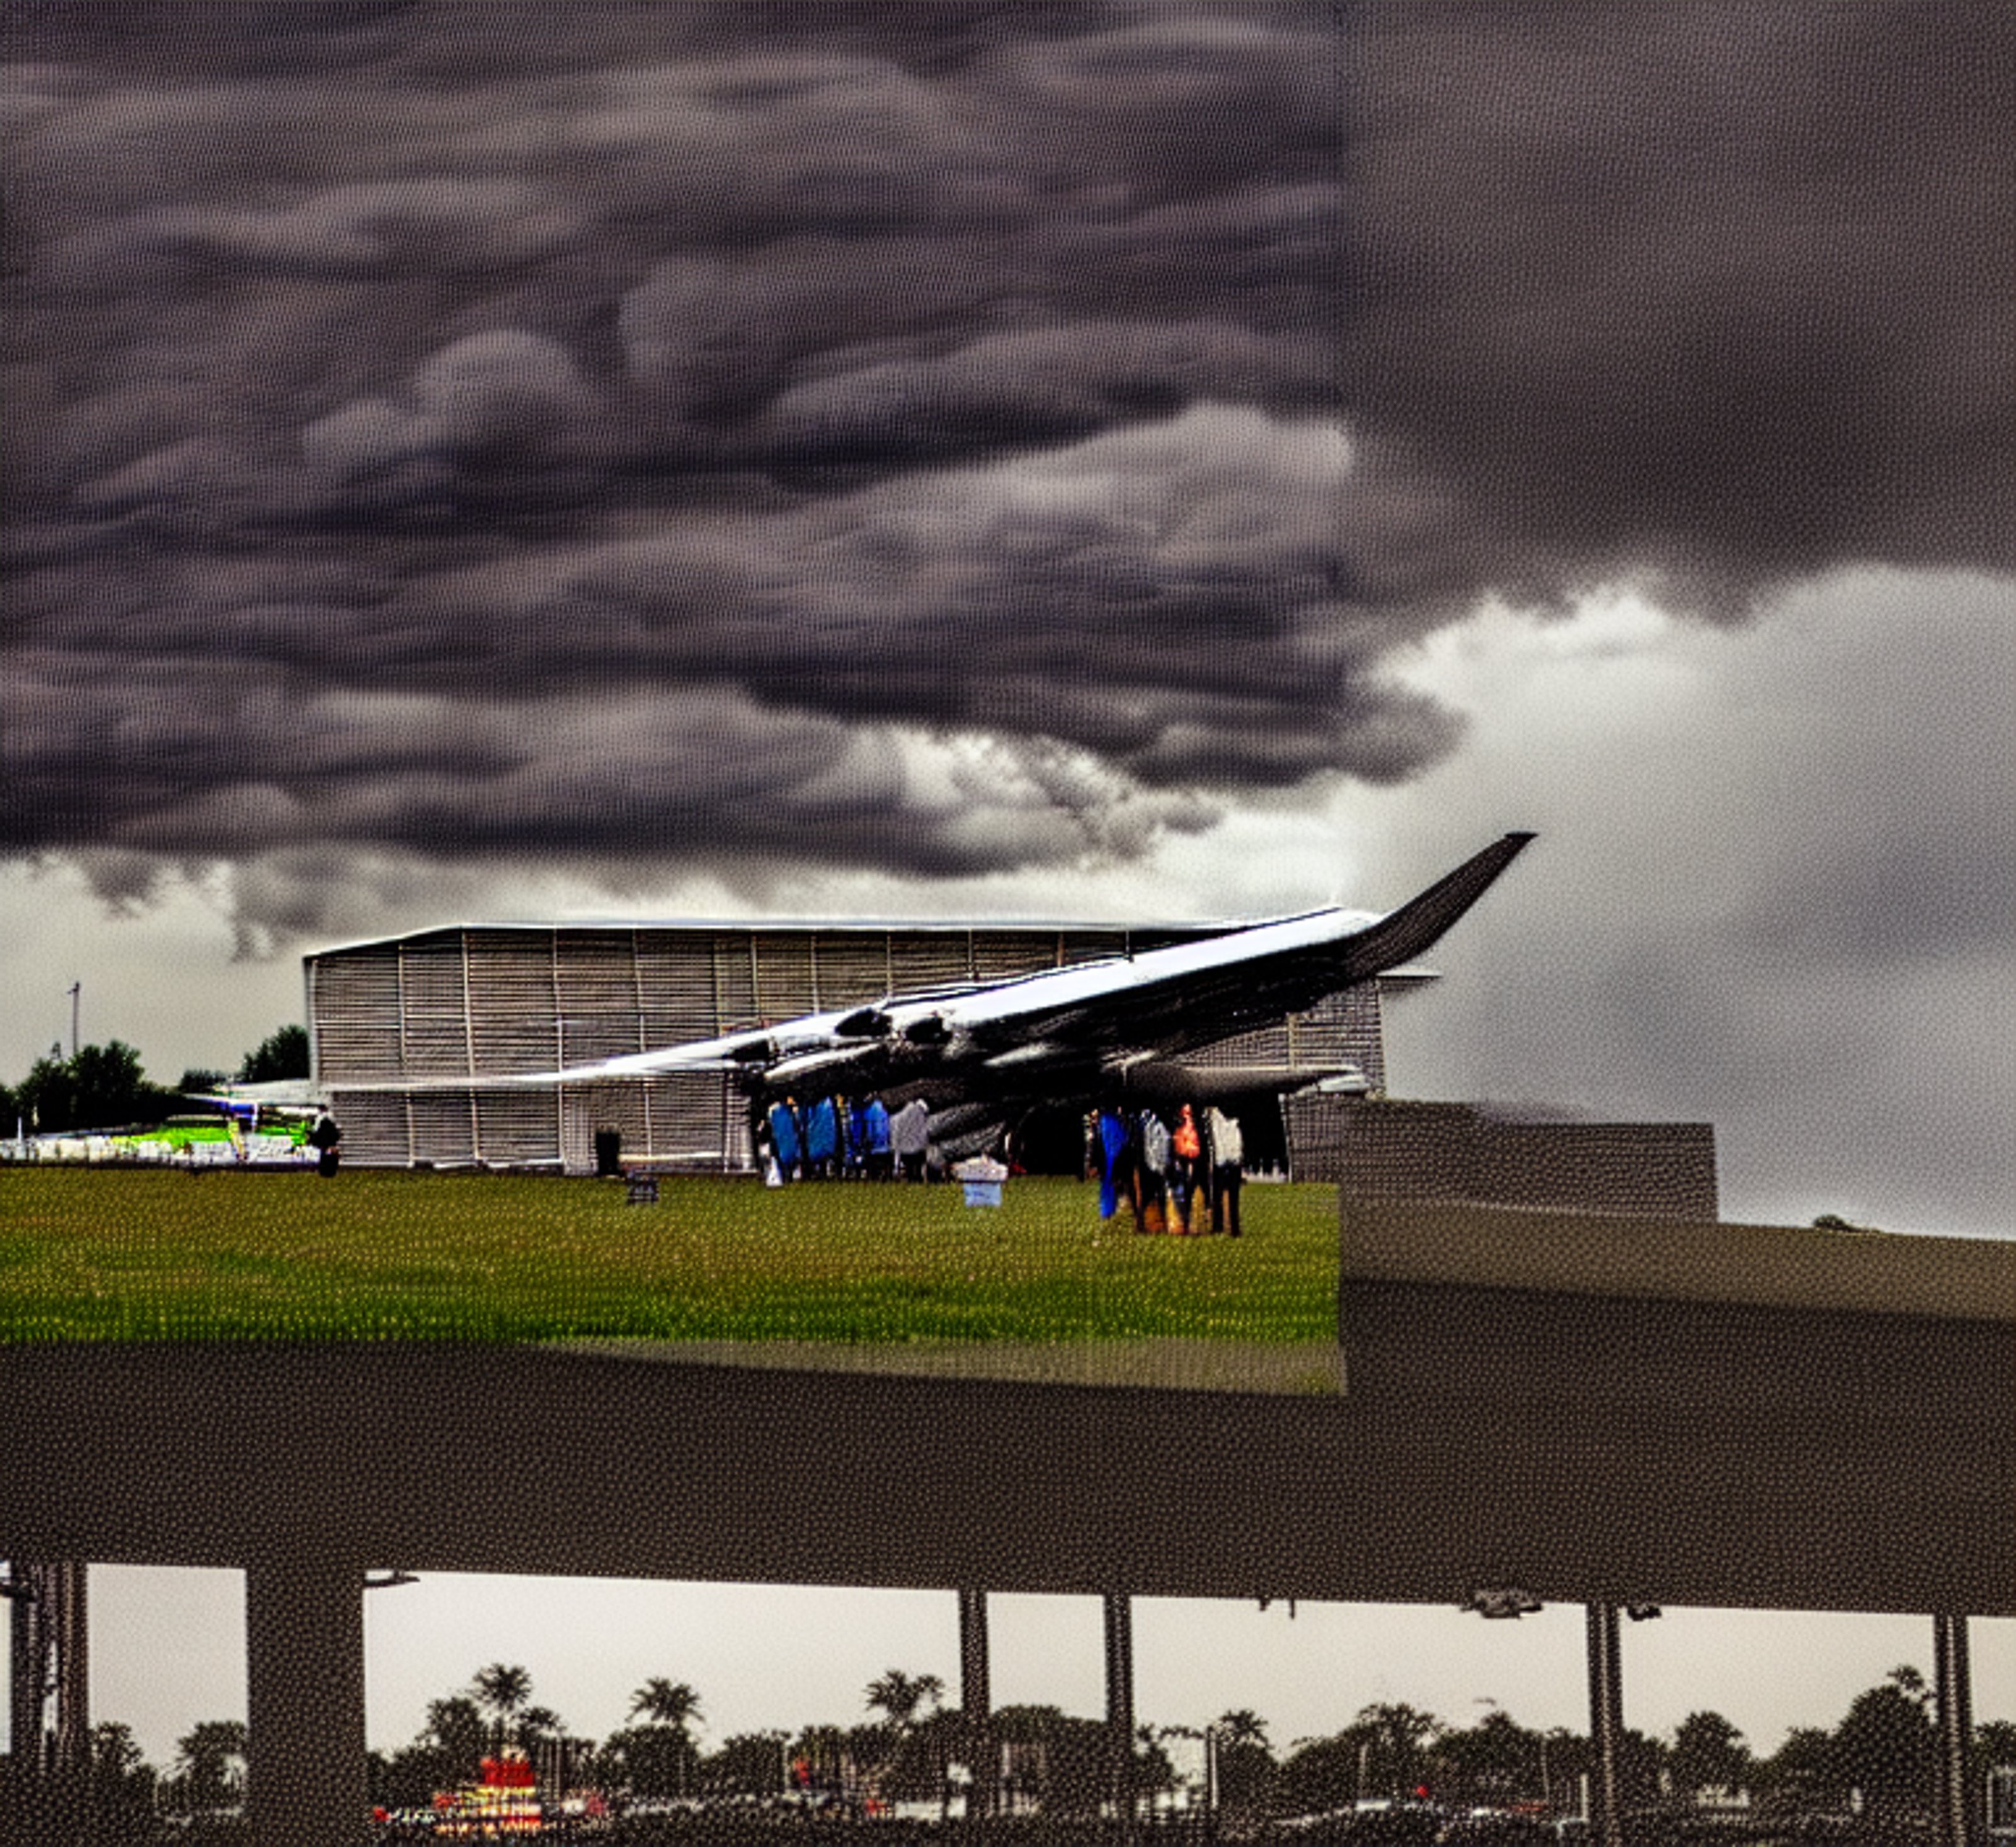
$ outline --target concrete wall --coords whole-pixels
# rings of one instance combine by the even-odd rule
[[[1347,1388],[1330,1397],[922,1378],[690,1362],[676,1348],[596,1357],[538,1347],[0,1346],[0,1556],[337,1571],[378,1568],[1155,1595],[1459,1602],[1478,1586],[1517,1586],[1550,1600],[1912,1611],[2016,1612],[2016,1335],[2011,1247],[1640,1222],[1352,1204],[1345,1230],[1340,1320]],[[470,1470],[510,1430],[520,1472],[507,1483]],[[575,1484],[570,1491],[524,1496],[519,1479]],[[609,1458],[607,1482],[581,1478],[582,1456]],[[1970,1273],[1949,1304],[1947,1257]],[[442,1483],[457,1482],[455,1518],[442,1518]]]
[[[1512,1122],[1493,1119],[1467,1104],[1309,1097],[1290,1104],[1297,1178],[1337,1183],[1352,1194],[1370,1199],[1463,1201],[1522,1207],[1566,1208],[1589,1213],[1712,1221],[1717,1216],[1719,1200],[1713,1127],[1706,1123]]]

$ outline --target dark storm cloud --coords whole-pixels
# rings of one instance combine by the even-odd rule
[[[135,854],[233,859],[344,845],[413,851],[797,857],[939,872],[1127,851],[1214,812],[1207,790],[1296,782],[1323,765],[1392,776],[1445,744],[1448,722],[1377,683],[1374,638],[1351,631],[1334,571],[1334,369],[1327,337],[1337,232],[1334,34],[1318,9],[585,8],[512,32],[503,8],[235,9],[183,15],[138,6],[50,18],[18,47],[9,168],[16,398],[39,413],[11,426],[16,625],[12,823],[27,846],[86,848],[123,899]]]
[[[1399,594],[1484,589],[1551,599],[1611,575],[1664,573],[1671,589],[1712,613],[1740,611],[1762,590],[1841,562],[2011,567],[2016,550],[2006,490],[2016,464],[2007,257],[2016,193],[2006,132],[2016,110],[2016,13],[2002,5],[1759,5],[1745,0],[1631,9],[1492,2],[1373,8],[1352,88],[1347,391],[1352,412],[1400,482],[1423,496],[1431,563],[1380,560]]]
[[[1387,677],[1395,653],[1488,591],[1552,602],[1601,580],[1657,574],[1718,612],[1795,575],[1851,560],[2007,564],[2007,302],[1993,244],[2009,203],[1997,135],[2012,28],[2001,9],[1226,5],[214,6],[22,9],[9,28],[6,320],[10,835],[23,849],[91,851],[120,902],[146,888],[139,861],[297,855],[279,925],[342,851],[779,859],[941,873],[1132,853],[1232,795],[1333,774],[1403,780],[1454,747],[1455,721]]]

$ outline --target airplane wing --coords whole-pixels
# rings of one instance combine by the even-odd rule
[[[1334,909],[1254,926],[1121,960],[1028,978],[952,1003],[944,1010],[949,1024],[967,1030],[976,1042],[1002,1045],[995,1057],[1017,1057],[1018,1046],[1049,1043],[1115,1054],[1132,1048],[1174,1053],[1197,1049],[1312,1006],[1320,999],[1413,960],[1439,938],[1472,906],[1534,836],[1528,833],[1508,833],[1398,909],[1381,917]]]
[[[1399,967],[1433,945],[1478,900],[1535,836],[1529,831],[1509,833],[1402,906],[1350,939],[1347,963],[1352,982]]]
[[[231,1083],[226,1087],[214,1092],[186,1092],[182,1093],[189,1101],[210,1104],[221,1108],[243,1108],[255,1105],[265,1110],[313,1114],[320,1106],[320,1090],[312,1080],[306,1078]]]
[[[397,1084],[371,1084],[369,1089],[394,1090],[464,1089],[594,1082],[626,1078],[697,1073],[738,1075],[747,1079],[807,1060],[844,1060],[880,1036],[887,1024],[885,1015],[873,1006],[801,1017],[772,1027],[753,1027],[715,1039],[686,1042],[555,1069],[423,1078]]]
[[[1193,1099],[1206,1095],[1205,1068],[1182,1063],[1182,1056],[1313,1006],[1319,999],[1411,960],[1443,935],[1478,899],[1534,836],[1507,833],[1402,906],[1384,916],[1331,909],[1237,929],[1164,949],[1025,976],[949,997],[891,1000],[850,1017],[862,1029],[854,1042],[812,1042],[762,1070],[760,1086],[769,1090],[891,1089],[909,1082],[968,1097],[1066,1101],[1114,1083],[1145,1093],[1160,1082],[1185,1086]],[[1276,1089],[1351,1075],[1342,1068],[1294,1073]]]

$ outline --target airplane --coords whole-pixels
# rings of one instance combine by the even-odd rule
[[[1506,834],[1395,911],[1383,915],[1332,908],[1227,930],[1185,943],[995,981],[915,992],[709,1039],[539,1073],[423,1082],[401,1088],[572,1084],[686,1073],[725,1073],[758,1105],[791,1096],[879,1094],[891,1107],[920,1096],[931,1107],[931,1142],[949,1158],[995,1143],[1005,1129],[1032,1107],[1128,1097],[1140,1103],[1214,1103],[1309,1088],[1364,1089],[1363,1075],[1350,1065],[1212,1064],[1186,1056],[1298,1011],[1417,956],[1462,917],[1534,836],[1517,831]]]

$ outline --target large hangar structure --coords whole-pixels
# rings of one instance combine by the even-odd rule
[[[768,1025],[807,1013],[866,1003],[897,993],[1004,978],[1168,945],[1210,934],[1213,927],[909,923],[770,924],[657,922],[632,924],[456,924],[315,952],[304,960],[315,1079],[344,1124],[345,1161],[367,1165],[593,1168],[596,1132],[616,1129],[628,1158],[718,1172],[745,1172],[754,1165],[747,1101],[725,1075],[686,1075],[541,1086],[454,1083],[562,1068]],[[1383,995],[1426,977],[1400,972],[1331,996],[1316,1007],[1197,1055],[1205,1062],[1355,1063],[1374,1090],[1384,1088]],[[1308,1178],[1327,1177],[1344,1131],[1337,1099],[1306,1093],[1288,1099],[1281,1115],[1287,1161]]]

